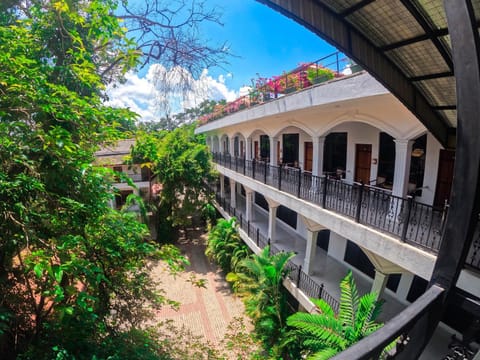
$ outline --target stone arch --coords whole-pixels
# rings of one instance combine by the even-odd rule
[[[220,141],[219,143],[220,149],[219,149],[221,153],[225,154],[230,153],[230,139],[228,135],[226,134],[222,134],[220,137]]]
[[[216,135],[212,135],[211,138],[211,145],[212,143],[211,151],[216,153],[220,151],[220,146],[219,137]]]
[[[340,125],[347,123],[363,123],[369,125],[389,134],[390,135],[395,138],[403,138],[403,134],[397,129],[388,123],[380,119],[373,116],[367,114],[357,113],[346,113],[334,119],[326,124],[318,135],[320,136],[324,136],[331,132],[332,130]]]
[[[311,137],[315,136],[315,131],[303,123],[295,120],[288,120],[290,121],[285,121],[282,123],[278,125],[280,126],[276,128],[280,130],[277,130],[273,135],[273,137],[277,137],[287,128],[292,127],[297,128],[301,130],[307,135]]]
[[[231,152],[233,156],[238,157],[245,157],[246,147],[246,138],[242,133],[237,131],[237,132],[233,134],[231,138],[233,139],[233,148]]]

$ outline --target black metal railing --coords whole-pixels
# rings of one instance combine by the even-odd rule
[[[265,161],[233,157],[227,154],[213,153],[213,158],[216,163],[304,200],[317,204],[324,208],[349,217],[360,223],[388,233],[398,238],[402,241],[434,253],[438,252],[448,210],[448,205],[439,208],[417,202],[411,196],[403,198],[392,195],[390,191],[377,187],[356,183],[351,184],[326,176],[315,176],[298,168],[282,166],[274,166]],[[466,260],[466,265],[480,270],[480,220],[479,220],[472,244]]]
[[[283,166],[274,166],[265,161],[257,160],[246,160],[242,158],[235,158],[227,154],[213,153],[213,158],[216,163],[302,199],[319,205],[324,208],[352,218],[357,222],[381,230],[399,238],[403,241],[423,248],[434,253],[438,252],[448,207],[438,208],[420,203],[412,199],[412,197],[402,198],[392,195],[390,191],[376,187],[357,183],[350,184],[327,176],[315,176],[298,168]]]
[[[339,308],[339,302],[325,290],[323,283],[319,284],[302,270],[302,265],[296,265],[291,259],[287,264],[286,267],[288,271],[287,277],[307,296],[313,298],[320,298],[324,300],[338,313]],[[263,249],[265,246],[270,245],[270,252],[273,254],[283,251],[271,243],[270,239],[257,227],[249,221],[245,219],[242,212],[231,206],[230,201],[216,193],[216,202],[231,216],[235,216],[239,226],[258,247]]]

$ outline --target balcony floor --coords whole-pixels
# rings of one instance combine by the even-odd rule
[[[353,268],[348,264],[337,260],[331,257],[322,249],[317,247],[316,255],[313,267],[313,272],[310,276],[313,280],[319,284],[324,284],[326,291],[336,299],[340,299],[340,294],[339,283],[346,274],[349,269],[352,269],[358,290],[359,294],[363,294],[371,290],[373,279]],[[300,234],[277,218],[276,239],[272,244],[281,250],[290,251],[294,251],[298,254],[293,258],[293,262],[298,265],[303,264],[305,255],[306,241]],[[438,326],[434,335],[420,359],[427,360],[442,359],[445,355],[449,353],[448,345],[452,336],[455,332],[442,324],[442,326]],[[385,322],[401,312],[408,304],[400,301],[391,290],[386,289],[382,297],[385,301],[379,320]],[[268,234],[268,212],[253,205],[253,220],[251,224],[260,229],[261,234]],[[245,202],[245,198],[237,193],[237,203],[236,210],[238,218],[240,212],[244,218],[246,210]]]

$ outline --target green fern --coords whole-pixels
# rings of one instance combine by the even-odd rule
[[[335,314],[330,305],[321,299],[312,299],[320,314],[311,314],[298,312],[290,316],[287,320],[287,324],[294,329],[289,334],[290,338],[299,338],[304,352],[308,360],[325,360],[330,358],[380,328],[382,324],[375,322],[381,311],[381,302],[376,301],[376,293],[368,293],[359,297],[355,282],[351,271],[349,271],[345,278],[341,281],[340,286],[341,291],[339,313]],[[384,351],[391,349],[395,345],[394,341]],[[285,344],[289,344],[292,342],[286,339]]]

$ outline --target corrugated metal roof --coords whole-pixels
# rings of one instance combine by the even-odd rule
[[[408,79],[435,76],[435,79],[413,82],[414,86],[424,95],[431,107],[435,109],[448,107],[452,109],[456,106],[455,83],[455,77],[448,74],[453,72],[452,65],[450,44],[448,36],[443,33],[448,32],[445,12],[442,0],[386,0],[350,2],[350,7],[332,5],[332,1],[324,0],[318,0],[319,3],[324,3],[332,9],[340,16],[343,11],[350,14],[343,19],[373,43],[375,47],[394,63]],[[456,127],[456,115],[451,113],[447,116],[440,110],[435,110],[449,126]],[[436,77],[439,73],[444,75]]]
[[[449,128],[457,127],[455,80],[447,20],[442,0],[256,0],[270,6],[301,23],[358,60],[405,104],[444,144]],[[476,26],[480,25],[480,0],[473,0],[472,4],[476,18]]]

